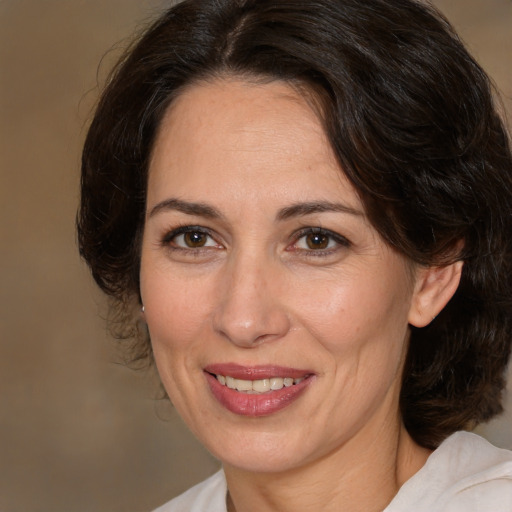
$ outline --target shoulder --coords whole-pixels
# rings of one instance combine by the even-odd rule
[[[473,511],[484,512],[512,512],[512,451],[498,448],[477,435],[465,432],[459,432],[447,440],[446,453],[442,454],[444,462],[451,458],[452,463],[447,465],[448,471],[452,472],[456,477],[439,501],[446,502],[446,512],[456,512],[460,511],[469,512]]]
[[[155,510],[153,512],[226,512],[226,499],[227,487],[225,477],[222,469],[209,478],[193,487]]]
[[[411,504],[416,505],[412,508],[418,512],[495,512],[512,512],[512,451],[496,448],[478,435],[465,432],[458,432],[447,439],[432,454],[423,468],[407,482],[402,487],[396,497],[387,508],[385,512],[399,512],[411,510]]]

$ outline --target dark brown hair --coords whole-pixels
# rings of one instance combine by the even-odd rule
[[[412,0],[187,0],[168,10],[144,34],[117,66],[100,100],[83,149],[81,208],[78,215],[79,248],[100,287],[123,307],[139,299],[139,250],[144,217],[148,162],[156,132],[165,109],[184,87],[219,76],[234,75],[253,79],[282,80],[307,88],[321,102],[321,119],[341,167],[360,195],[372,224],[392,247],[421,265],[442,265],[458,259],[464,259],[462,281],[453,299],[429,327],[412,330],[401,395],[401,410],[408,432],[423,446],[434,448],[451,432],[484,421],[501,411],[501,394],[511,345],[512,317],[512,158],[507,134],[494,106],[488,78],[466,50],[446,20],[431,7]],[[149,339],[139,339],[140,353],[151,356]]]

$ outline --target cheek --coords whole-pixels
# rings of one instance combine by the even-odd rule
[[[142,265],[141,278],[141,293],[145,307],[145,317],[149,330],[156,366],[169,397],[184,418],[188,418],[185,396],[192,391],[191,380],[197,372],[197,363],[202,356],[202,341],[204,341],[204,329],[209,313],[209,301],[205,299],[205,286],[199,286],[191,280],[183,280],[164,269],[160,272],[153,271],[155,267],[150,267],[152,272],[146,272]]]
[[[308,293],[296,294],[295,309],[305,327],[332,357],[335,364],[350,357],[354,359],[359,368],[364,361],[364,366],[381,367],[401,359],[408,330],[407,320],[410,298],[410,292],[401,279],[386,279],[368,274],[359,274],[354,280],[343,275],[308,287]]]
[[[141,278],[141,292],[146,311],[145,315],[151,335],[153,345],[164,344],[170,349],[174,348],[178,349],[182,346],[190,346],[197,337],[197,332],[203,328],[211,308],[211,304],[208,280],[182,279],[176,272],[172,273],[167,270],[146,272],[142,265]]]

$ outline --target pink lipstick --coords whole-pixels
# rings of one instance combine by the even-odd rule
[[[311,371],[277,366],[243,366],[233,363],[208,365],[204,370],[206,378],[212,393],[219,403],[231,412],[239,415],[255,417],[273,414],[283,409],[299,398],[313,380],[314,375]]]

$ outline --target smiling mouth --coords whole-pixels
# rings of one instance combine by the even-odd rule
[[[264,417],[281,411],[300,398],[314,380],[315,374],[310,371],[294,368],[270,365],[252,366],[244,366],[232,363],[212,364],[203,369],[210,389],[213,395],[220,404],[229,411],[238,415],[252,417]]]
[[[284,388],[288,388],[298,384],[303,381],[305,377],[298,378],[284,377],[276,377],[254,380],[249,380],[237,379],[230,376],[226,376],[219,374],[215,374],[214,376],[220,384],[227,387],[227,388],[248,394],[262,394],[280,390]]]

